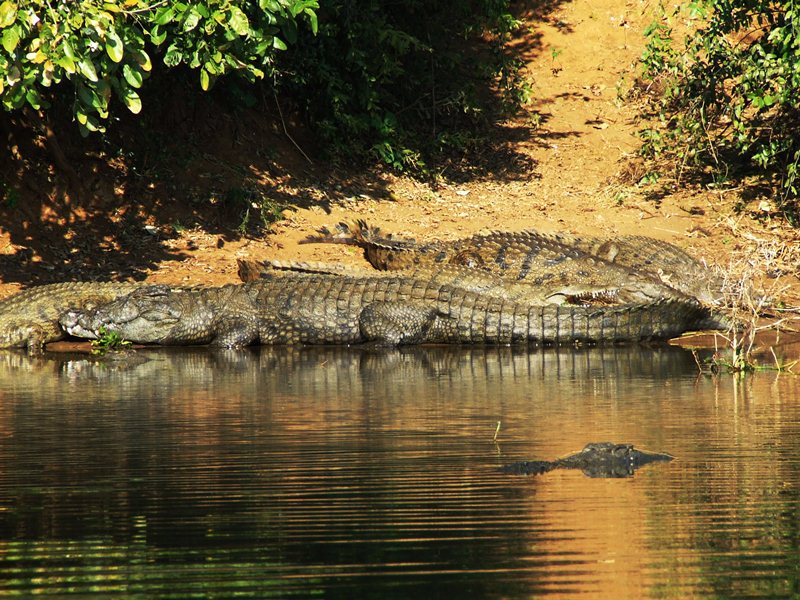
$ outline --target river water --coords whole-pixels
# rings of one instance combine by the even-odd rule
[[[414,348],[406,350],[256,348],[233,352],[202,349],[139,350],[134,359],[102,360],[70,353],[35,360],[18,353],[0,354],[0,595],[171,598],[285,597],[386,598],[581,596],[588,598],[800,597],[800,387],[792,374],[702,375],[687,350],[661,347],[531,351],[505,348]],[[502,474],[498,467],[519,460],[557,458],[597,441],[624,442],[677,456],[674,462],[645,466],[629,478],[592,478],[577,470],[559,470],[532,477]]]

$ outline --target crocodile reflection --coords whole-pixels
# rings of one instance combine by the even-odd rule
[[[694,372],[695,366],[691,354],[679,348],[662,347],[646,350],[639,348],[601,348],[532,350],[506,347],[478,348],[442,347],[414,347],[394,349],[372,349],[360,347],[256,347],[240,350],[197,348],[163,348],[142,350],[119,357],[111,355],[104,357],[73,353],[48,353],[45,358],[28,356],[21,352],[0,353],[0,382],[6,390],[61,388],[64,384],[79,385],[81,381],[101,382],[132,394],[190,393],[194,389],[242,390],[247,387],[260,394],[297,395],[336,395],[346,387],[351,397],[364,393],[372,397],[384,397],[396,400],[419,398],[432,383],[456,382],[465,390],[494,390],[499,380],[526,378],[542,386],[552,386],[555,394],[562,380],[584,380],[595,387],[600,380],[607,386],[632,376],[643,378],[662,377],[664,373]],[[80,393],[94,394],[98,388],[89,386]]]

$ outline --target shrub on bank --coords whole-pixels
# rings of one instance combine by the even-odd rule
[[[800,15],[793,0],[698,0],[684,3],[674,15],[663,14],[646,30],[647,46],[642,59],[646,77],[659,92],[659,111],[662,127],[645,131],[645,153],[672,158],[680,170],[693,165],[709,170],[717,182],[752,174],[780,189],[779,207],[794,224],[800,223],[798,167],[800,160],[800,101]],[[674,24],[678,18],[690,20],[690,25],[683,35],[676,35]]]
[[[384,0],[329,0],[320,6],[318,0],[186,0],[175,2],[140,0],[56,2],[46,0],[14,1],[0,1],[0,100],[7,111],[27,110],[43,116],[57,102],[68,102],[82,135],[105,131],[113,112],[123,106],[136,115],[143,109],[141,91],[153,69],[187,69],[195,73],[200,89],[207,90],[220,78],[233,72],[251,85],[267,85],[289,99],[333,153],[361,156],[372,155],[398,169],[424,170],[425,156],[448,145],[467,145],[471,127],[486,120],[498,95],[510,107],[524,99],[527,89],[520,75],[520,61],[506,48],[511,33],[519,24],[509,15],[508,0],[411,0],[403,3]]]

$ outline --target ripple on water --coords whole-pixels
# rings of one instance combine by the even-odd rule
[[[92,594],[133,597],[280,596],[406,597],[410,594],[492,596],[588,594],[595,597],[792,595],[798,588],[800,457],[800,413],[796,380],[790,377],[698,378],[692,355],[676,348],[528,352],[509,349],[419,349],[379,352],[350,349],[263,349],[237,353],[185,350],[147,352],[148,361],[111,368],[82,357],[32,361],[20,355],[0,362],[0,576],[5,596]],[[673,463],[649,466],[627,479],[592,478],[566,469],[530,477],[502,475],[497,467],[521,459],[552,459],[605,439],[675,454]]]

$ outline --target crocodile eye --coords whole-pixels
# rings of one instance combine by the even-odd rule
[[[612,453],[615,456],[620,457],[624,456],[629,453],[632,448],[631,445],[620,444],[613,448]]]

